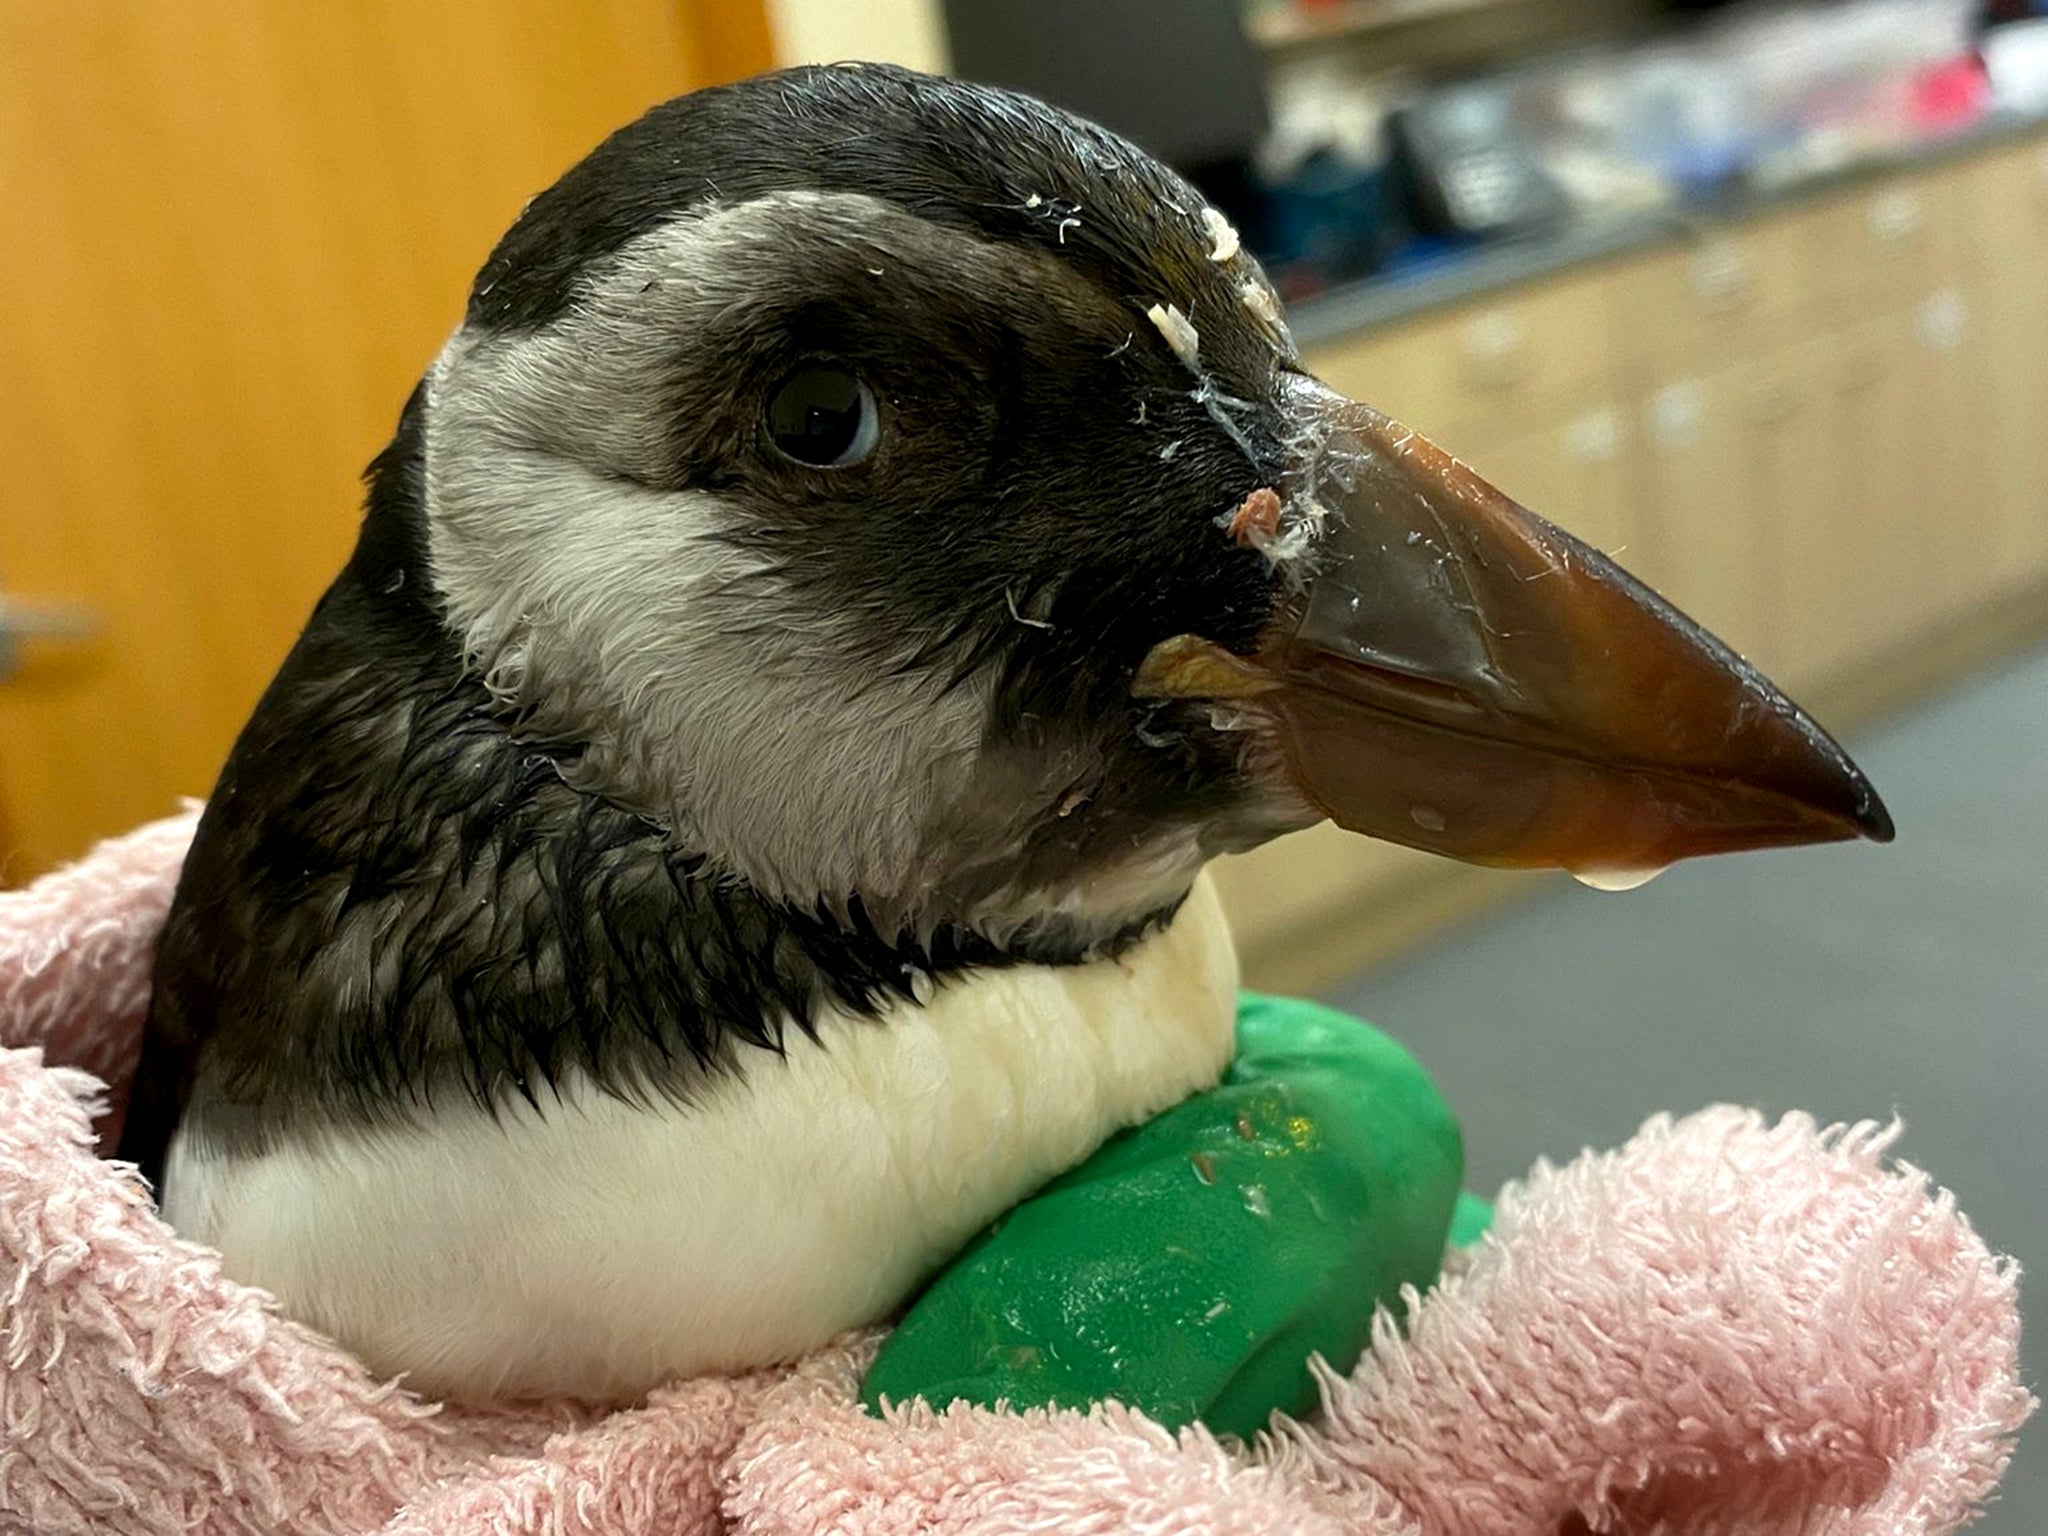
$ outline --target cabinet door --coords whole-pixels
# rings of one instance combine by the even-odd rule
[[[1930,497],[1934,442],[1941,428],[1926,351],[1916,335],[1916,313],[1909,308],[1863,321],[1819,345],[1822,426],[1815,441],[1829,468],[1823,493],[1785,509],[1782,544],[1789,646],[1805,666],[1830,677],[1894,649],[1927,627],[1948,603],[1953,581],[1945,496]]]
[[[1990,573],[1996,586],[2010,587],[2048,580],[2048,275],[2048,141],[2038,141],[1999,154],[1972,169],[1969,212],[1981,236],[1982,359],[1986,384],[1985,415],[1991,483]]]
[[[1624,410],[1617,404],[1602,401],[1576,413],[1558,425],[1524,433],[1498,445],[1481,449],[1469,461],[1475,469],[1514,499],[1628,566],[1636,555],[1632,495],[1630,423]]]
[[[1792,507],[1826,500],[1826,458],[1813,440],[1819,425],[1811,347],[1802,347],[1698,377],[1671,381],[1650,394],[1641,413],[1645,438],[1642,466],[1647,492],[1639,573],[1712,631],[1776,676],[1804,675],[1807,657],[1790,641],[1785,618],[1786,583],[1780,566],[1781,532]]]
[[[1615,365],[1613,291],[1603,272],[1518,289],[1508,295],[1419,320],[1386,332],[1311,348],[1308,367],[1333,387],[1384,412],[1462,455],[1483,442],[1523,429],[1526,423],[1557,418],[1586,396],[1608,390]]]
[[[1939,170],[1889,176],[1874,187],[1846,193],[1822,205],[1807,225],[1809,276],[1812,294],[1823,312],[1848,319],[1906,305],[1930,287],[1959,279],[1966,258],[1960,241],[1962,186],[1955,172]]]
[[[1620,326],[1621,348],[1637,382],[1727,366],[1774,351],[1812,335],[1817,314],[1809,276],[1809,253],[1830,213],[1803,209],[1775,212],[1744,223],[1708,226],[1691,238],[1617,273],[1616,289],[1625,323]]]
[[[1913,311],[1909,368],[1915,379],[1919,453],[1917,499],[1907,510],[1909,537],[1919,575],[1908,600],[1908,614],[1924,628],[1955,621],[1998,591],[2007,557],[1999,515],[1988,340],[1981,296],[1974,287],[1942,287],[1924,297]],[[2027,336],[2036,354],[2048,349],[2048,328],[2038,326]],[[2037,396],[2034,432],[2043,425]]]

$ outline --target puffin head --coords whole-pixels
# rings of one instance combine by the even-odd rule
[[[1692,854],[1890,832],[1882,805],[1840,749],[1772,685],[1601,555],[1519,507],[1421,438],[1321,385],[1304,370],[1267,277],[1195,188],[1120,138],[1023,96],[883,67],[794,69],[672,101],[619,132],[530,205],[490,258],[421,395],[425,553],[443,617],[517,731],[554,751],[573,783],[660,822],[670,840],[778,901],[859,905],[879,925],[1105,938],[1174,906],[1206,860],[1321,820],[1463,859],[1619,876]]]

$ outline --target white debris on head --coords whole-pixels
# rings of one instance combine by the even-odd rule
[[[1198,374],[1199,384],[1189,397],[1202,406],[1211,418],[1235,444],[1248,460],[1256,464],[1259,456],[1248,434],[1236,418],[1238,413],[1251,414],[1255,410],[1251,403],[1220,390],[1208,376]]]
[[[1239,234],[1224,215],[1212,207],[1205,207],[1201,213],[1202,221],[1212,243],[1208,259],[1218,263],[1228,262],[1239,254],[1241,247]]]
[[[1196,328],[1177,306],[1170,303],[1163,306],[1155,303],[1147,309],[1147,317],[1158,330],[1176,356],[1191,370],[1199,372],[1199,334]]]
[[[1259,454],[1239,416],[1253,414],[1253,405],[1218,388],[1199,362],[1199,333],[1176,305],[1153,304],[1147,311],[1148,317],[1167,342],[1170,348],[1194,377],[1196,385],[1190,396],[1231,440],[1250,462],[1258,464]],[[1161,456],[1170,459],[1171,451]]]
[[[1276,331],[1283,328],[1284,322],[1276,295],[1268,285],[1254,278],[1242,283],[1239,288],[1239,296],[1244,306],[1256,319]]]

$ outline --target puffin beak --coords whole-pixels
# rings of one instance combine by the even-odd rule
[[[1140,695],[1242,697],[1270,722],[1290,786],[1310,807],[1349,829],[1481,865],[1565,867],[1595,885],[1629,886],[1685,856],[1853,838],[1889,841],[1893,824],[1873,788],[1837,744],[1761,673],[1602,554],[1517,504],[1424,438],[1304,378],[1290,403],[1301,446],[1277,490],[1256,491],[1232,520],[1231,533],[1269,553],[1283,589],[1275,618],[1254,657],[1240,658],[1187,636],[1156,648],[1137,679]]]

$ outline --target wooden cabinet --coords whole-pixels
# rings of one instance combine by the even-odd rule
[[[1966,614],[1994,587],[1995,555],[1989,533],[1995,482],[1988,424],[1992,407],[1980,299],[1973,288],[1937,287],[1914,304],[1858,322],[1813,342],[1817,415],[1811,446],[1818,473],[1807,476],[1808,494],[1788,499],[1772,519],[1782,556],[1780,601],[1786,648],[1802,677],[1830,682],[1884,657],[1897,655]]]
[[[2003,450],[1994,427],[1998,397],[1990,372],[1990,337],[1983,289],[1961,284],[1936,288],[1921,299],[1912,312],[1911,365],[1917,404],[1908,439],[1919,446],[1918,509],[1901,518],[1914,532],[1926,578],[1909,607],[1913,621],[1924,631],[1951,625],[1998,590],[2002,560],[1996,504],[1999,480],[1995,465]],[[2048,511],[2048,480],[2030,471],[2035,520]],[[2036,356],[2048,348],[2047,311],[2028,334]],[[2031,439],[2037,443],[2043,422],[2037,406]]]
[[[1787,641],[1781,531],[1790,508],[1822,501],[1825,457],[1814,440],[1819,422],[1813,358],[1806,348],[1792,346],[1767,357],[1691,377],[1676,378],[1651,392],[1642,404],[1644,547],[1633,568],[1684,610],[1767,671],[1796,673],[1804,660]]]
[[[1622,333],[1625,359],[1635,382],[1654,383],[1671,370],[1702,370],[1771,352],[1807,324],[1815,302],[1808,255],[1820,238],[1815,227],[1828,216],[1821,211],[1801,211],[1751,219],[1710,231],[1622,270],[1613,289],[1613,301],[1625,317]]]
[[[1929,633],[1984,595],[1996,569],[2019,565],[2027,526],[2019,512],[1994,513],[2002,484],[1989,425],[1997,408],[2012,409],[1990,380],[1984,296],[1975,279],[1988,268],[1972,238],[1965,171],[1908,177],[1760,221],[1727,238],[1744,276],[1715,337],[1697,274],[1712,241],[1652,258],[1631,274],[1625,300],[1662,314],[1639,327],[1633,353],[1645,447],[1640,520],[1647,528],[1637,571],[1782,682],[1821,685]],[[2048,348],[2048,323],[2011,321],[2031,342],[2028,361]],[[2012,482],[2044,494],[2037,470],[2019,469]],[[2006,494],[2012,506],[2025,504],[2024,488]]]
[[[1556,423],[1536,427],[1497,443],[1476,446],[1462,454],[1475,470],[1534,511],[1626,564],[1637,555],[1632,467],[1634,434],[1626,407],[1616,400],[1598,399],[1583,403]]]
[[[1987,400],[1989,504],[1985,554],[1992,581],[2005,590],[2048,579],[2048,141],[2011,148],[1967,169],[1964,176],[1964,212],[1977,236],[1975,259],[1981,279],[1982,322],[1978,335]]]
[[[1953,171],[1892,175],[1875,185],[1829,199],[1802,219],[1806,279],[1820,319],[1842,320],[1902,306],[1954,272],[1968,244],[1961,231],[1961,189]]]
[[[1837,675],[1854,661],[1900,644],[1920,627],[1942,587],[1929,562],[1942,551],[1926,499],[1926,436],[1918,420],[1926,382],[1908,310],[1870,319],[1813,344],[1816,401],[1813,432],[1814,458],[1824,466],[1809,494],[1776,511],[1774,531],[1784,582],[1782,613],[1788,649],[1807,678]]]
[[[1582,399],[1611,390],[1615,363],[1614,316],[1604,273],[1591,273],[1532,287],[1508,298],[1471,305],[1387,332],[1319,348],[1308,362],[1334,388],[1370,404],[1464,455],[1480,446],[1573,410]]]

